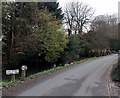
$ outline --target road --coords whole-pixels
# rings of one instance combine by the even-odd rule
[[[89,61],[79,64],[72,68],[67,70],[60,74],[56,75],[53,77],[42,82],[41,82],[35,86],[30,89],[27,90],[22,92],[23,93],[18,94],[18,96],[108,96],[110,95],[109,88],[108,83],[107,85],[106,77],[109,71],[107,70],[110,69],[110,66],[113,65],[118,58],[118,55],[116,54],[111,55],[106,57],[103,57],[98,59]]]

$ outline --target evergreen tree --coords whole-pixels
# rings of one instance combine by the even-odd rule
[[[39,9],[43,9],[47,8],[51,14],[52,13],[57,19],[61,19],[59,20],[63,19],[64,13],[63,15],[62,10],[63,9],[59,8],[59,3],[57,2],[39,2],[38,5]]]
[[[60,20],[55,19],[47,10],[38,10],[38,8],[37,3],[25,2],[15,2],[13,3],[3,3],[2,7],[3,9],[2,17],[3,37],[4,35],[3,44],[4,42],[3,49],[4,54],[3,58],[3,62],[4,62],[7,64],[3,67],[11,68],[13,67],[14,68],[19,62],[24,64],[26,60],[27,61],[32,61],[33,59],[36,60],[39,53],[39,57],[41,54],[44,59],[45,60],[50,62],[53,61],[59,57],[59,52],[64,51],[64,49],[66,46],[67,41],[63,31],[61,27],[62,27],[59,21]],[[34,55],[34,59],[33,57]]]

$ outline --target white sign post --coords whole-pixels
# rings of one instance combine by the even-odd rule
[[[15,80],[15,75],[18,74],[19,74],[19,69],[14,69],[16,70],[6,70],[6,75],[11,75],[11,80]]]
[[[26,75],[26,70],[28,69],[26,65],[22,65],[21,70],[22,68],[21,79],[24,79]]]

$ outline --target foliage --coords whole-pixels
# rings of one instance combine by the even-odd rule
[[[69,55],[67,55],[70,59],[74,59],[78,57],[79,59],[79,55],[81,51],[80,45],[80,41],[78,37],[79,36],[73,35],[71,36],[69,36],[68,40],[69,38],[68,49],[67,54]]]
[[[114,38],[110,40],[111,44],[110,45],[111,50],[116,51],[120,50],[120,46],[119,42],[120,44],[120,39],[116,39]]]
[[[59,24],[59,21],[55,20],[57,19],[52,18],[51,14],[50,14],[46,11],[41,11],[39,14],[39,24],[37,25],[40,25],[39,28],[35,28],[33,36],[37,37],[38,41],[38,42],[40,45],[40,50],[38,50],[40,55],[44,56],[43,55],[44,52],[45,58],[48,61],[52,61],[59,57],[59,52],[65,51],[64,50],[64,48],[66,48],[67,41],[66,37],[64,33],[64,31],[61,27],[61,24]]]
[[[89,43],[88,43],[85,41],[81,40],[79,36],[77,35],[70,35],[72,36],[68,36],[68,41],[69,41],[67,45],[67,47],[64,52],[65,53],[62,53],[60,58],[58,59],[59,63],[61,61],[63,63],[69,63],[80,59],[84,57],[90,57],[88,55],[90,54],[88,52],[90,51],[90,47]]]
[[[57,2],[40,2],[39,1],[38,6],[40,10],[43,9],[47,8],[50,13],[53,14],[54,17],[56,17],[56,19],[62,20],[64,15],[62,12],[62,10],[63,9],[59,8],[59,3]]]
[[[22,64],[26,64],[27,61],[27,63],[30,61],[36,62],[37,65],[39,65],[38,62],[40,58],[41,57],[45,62],[45,60],[51,62],[58,58],[59,56],[59,52],[62,52],[66,46],[67,40],[59,20],[58,20],[52,16],[52,14],[48,12],[49,11],[43,9],[41,10],[38,9],[37,3],[27,2],[19,2],[11,3],[7,2],[9,3],[4,3],[2,4],[3,10],[2,16],[3,22],[2,20],[3,26],[3,37],[4,35],[3,44],[4,42],[3,48],[3,52],[4,52],[3,56],[5,64],[4,64],[3,68],[13,68],[17,67],[16,65]],[[28,11],[29,9],[29,13]],[[29,54],[30,52],[30,56]]]
[[[22,52],[25,48],[29,48],[27,47],[28,46],[28,45],[34,47],[32,46],[35,44],[30,43],[31,39],[31,36],[30,36],[32,33],[31,27],[33,23],[32,22],[34,17],[33,16],[34,13],[35,15],[33,3],[26,3],[18,2],[20,3],[16,2],[18,3],[11,2],[7,2],[5,3],[6,2],[2,3],[2,29],[3,33],[2,33],[4,38],[3,39],[3,44],[4,42],[3,47],[3,62],[5,62],[5,63],[3,67],[3,69],[7,67],[7,68],[11,68],[16,67],[12,65],[15,65],[19,62],[16,59],[16,58],[18,54],[18,52]],[[25,47],[22,43],[26,41],[27,39],[27,42],[29,41],[29,42]],[[30,13],[28,11],[28,10],[29,8]],[[28,12],[28,13],[29,14],[25,14],[27,13]],[[32,42],[34,43],[36,41]]]
[[[89,33],[84,36],[88,38],[86,38],[91,44],[92,48],[101,49],[108,49],[112,50],[118,47],[119,47],[117,43],[118,37],[118,25],[117,16],[115,15],[98,15],[100,16],[96,16],[93,20],[90,26],[91,30],[88,32]]]

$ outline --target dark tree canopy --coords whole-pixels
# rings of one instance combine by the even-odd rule
[[[33,61],[38,62],[38,55],[39,53],[39,58],[41,57],[48,62],[53,61],[59,57],[59,52],[62,52],[66,46],[67,40],[63,29],[60,23],[60,20],[53,17],[52,15],[47,9],[43,9],[39,10],[36,2],[16,2],[14,3],[3,3],[2,7],[3,9],[2,17],[3,37],[4,35],[3,42],[4,43],[3,47],[4,57],[3,55],[5,65],[4,68],[9,66],[10,68],[13,66],[19,65],[19,63],[20,61],[20,64],[24,64],[29,61],[33,63]],[[30,53],[32,55],[27,55]],[[35,59],[32,58],[34,57]],[[40,64],[35,64],[38,65]]]
[[[57,2],[39,2],[38,5],[39,9],[43,9],[47,8],[51,14],[52,13],[57,19],[61,19],[59,20],[63,19],[64,13],[63,15],[62,10],[63,9],[59,8],[59,3]]]

